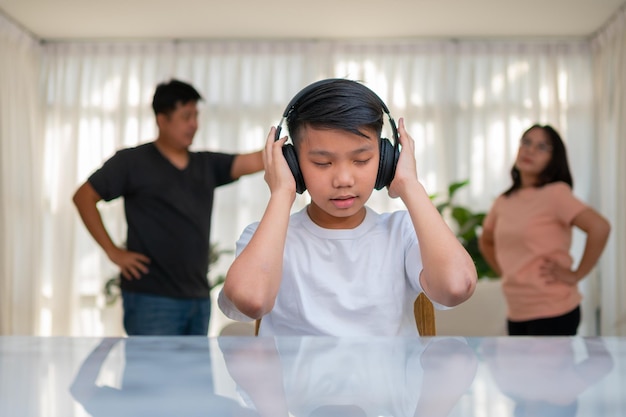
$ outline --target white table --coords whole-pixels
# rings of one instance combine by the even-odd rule
[[[197,337],[49,338],[8,336],[0,338],[0,417],[147,416],[251,416],[278,417],[290,415],[295,417],[484,416],[504,417],[579,416],[626,416],[626,338],[461,338],[447,337],[425,338],[327,338],[323,337],[279,338],[232,337],[210,338]]]

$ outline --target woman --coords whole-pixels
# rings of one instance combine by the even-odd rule
[[[572,191],[573,183],[568,164],[565,146],[558,132],[549,125],[533,125],[523,134],[515,163],[511,171],[513,185],[497,198],[483,223],[483,231],[479,241],[480,250],[487,261],[502,278],[502,286],[508,307],[507,318],[509,335],[575,335],[581,318],[580,304],[581,298],[577,285],[595,266],[604,248],[610,232],[610,224],[599,213],[576,198]],[[574,225],[586,233],[586,243],[583,255],[577,268],[573,269],[573,260],[569,253]]]

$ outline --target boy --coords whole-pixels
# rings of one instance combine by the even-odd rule
[[[301,91],[288,106],[284,115],[294,145],[285,145],[287,137],[280,138],[274,127],[269,131],[264,154],[265,179],[272,193],[261,221],[246,228],[237,245],[237,256],[229,270],[219,301],[220,308],[230,318],[243,321],[263,318],[258,335],[404,336],[417,334],[413,310],[414,299],[423,291],[439,308],[457,305],[470,297],[475,287],[477,276],[472,260],[434,207],[417,177],[413,140],[406,132],[403,119],[399,119],[399,130],[394,129],[395,147],[390,151],[389,141],[380,137],[383,124],[383,111],[389,115],[386,106],[376,94],[358,82],[341,79],[330,79],[317,82]],[[387,187],[390,198],[400,197],[407,207],[406,211],[378,214],[365,205],[374,189]],[[290,216],[290,210],[297,192],[302,192],[306,187],[312,200],[306,208]]]

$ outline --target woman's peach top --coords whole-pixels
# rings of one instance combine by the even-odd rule
[[[569,312],[578,306],[581,300],[581,295],[576,286],[558,282],[550,282],[538,272],[543,258],[551,258],[565,268],[571,268],[573,262],[570,252],[572,237],[572,220],[588,206],[576,198],[567,184],[562,182],[556,182],[537,188],[522,188],[507,196],[502,195],[497,198],[483,223],[483,229],[492,231],[494,235],[495,255],[502,272],[502,286],[508,307],[508,319],[515,321],[521,321],[558,316]]]

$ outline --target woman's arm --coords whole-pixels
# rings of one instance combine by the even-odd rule
[[[502,272],[497,262],[495,254],[495,250],[494,235],[493,230],[483,228],[482,233],[478,241],[479,249],[485,260],[493,270],[498,276],[502,276]]]
[[[560,267],[554,263],[550,263],[551,273],[554,274],[555,279],[574,285],[584,278],[593,268],[599,259],[603,251],[609,236],[611,227],[608,221],[596,211],[591,208],[586,208],[572,220],[572,225],[579,228],[587,234],[586,242],[583,254],[577,269],[573,271]]]

